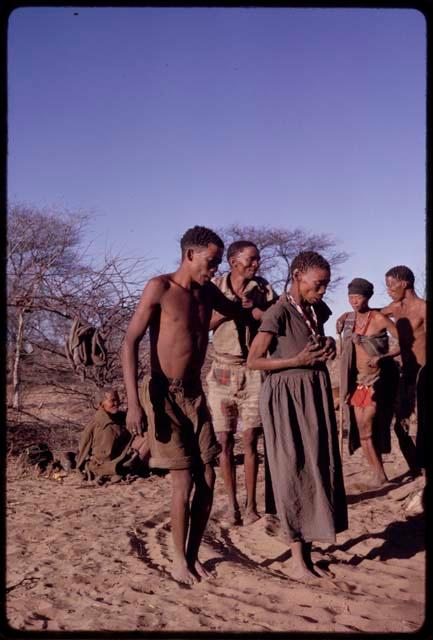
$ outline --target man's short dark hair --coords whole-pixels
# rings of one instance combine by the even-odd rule
[[[256,244],[251,241],[245,240],[234,241],[228,248],[227,253],[227,261],[232,257],[237,254],[241,252],[248,247],[253,247],[258,251]]]
[[[299,270],[301,272],[305,272],[311,269],[322,269],[326,270],[331,271],[329,262],[321,255],[319,253],[312,251],[303,251],[298,254],[293,260],[291,264],[291,275],[293,276],[295,270]]]
[[[415,278],[414,274],[411,269],[406,266],[402,265],[398,265],[390,269],[386,272],[385,277],[391,277],[397,280],[402,281],[406,281],[410,284],[410,288],[414,288]]]
[[[194,247],[202,247],[206,248],[211,242],[224,250],[224,244],[220,237],[213,231],[205,227],[196,225],[185,232],[180,241],[180,244],[182,253],[182,257],[184,256],[187,248]]]

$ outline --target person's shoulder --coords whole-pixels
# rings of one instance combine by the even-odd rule
[[[384,326],[391,321],[389,317],[384,313],[382,313],[381,309],[375,308],[371,310],[371,317],[372,321],[376,323],[380,323],[381,326]]]
[[[266,318],[275,317],[279,317],[287,314],[287,305],[285,300],[281,295],[275,303],[270,306],[264,313],[262,319]]]
[[[227,290],[228,284],[227,285],[228,272],[224,272],[226,273],[215,275],[208,284],[211,284],[215,286],[218,290],[223,292],[223,293]],[[213,289],[209,288],[208,290],[210,291]]]
[[[264,289],[267,288],[271,287],[270,283],[264,278],[261,276],[255,275],[252,279],[253,282],[259,287]]]
[[[418,308],[424,310],[426,307],[426,300],[418,296],[416,301]]]
[[[332,314],[332,311],[328,305],[322,300],[313,305],[315,311],[319,322],[321,323],[325,323],[329,318]]]
[[[93,421],[96,427],[104,427],[107,425],[112,423],[113,421],[112,417],[107,412],[101,405],[97,410],[94,416]]]
[[[157,298],[161,296],[170,289],[173,284],[170,278],[171,274],[160,274],[149,279],[144,288],[144,293],[153,297]]]
[[[399,307],[398,303],[394,302],[392,302],[387,305],[381,308],[380,311],[383,315],[388,316],[393,315]]]

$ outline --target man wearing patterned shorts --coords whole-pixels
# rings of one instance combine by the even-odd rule
[[[240,300],[244,307],[254,307],[251,318],[244,320],[230,320],[215,311],[212,316],[210,327],[214,331],[213,338],[214,353],[211,368],[207,377],[208,391],[207,399],[212,415],[215,432],[222,449],[219,460],[228,500],[227,521],[228,525],[237,525],[242,523],[239,506],[236,495],[236,471],[234,461],[234,434],[240,420],[242,427],[246,491],[246,506],[243,520],[243,524],[250,524],[258,519],[256,500],[257,466],[257,440],[261,422],[259,410],[259,396],[261,385],[261,372],[247,369],[246,364],[249,346],[257,331],[263,312],[276,300],[277,296],[267,281],[256,275],[260,262],[260,254],[255,244],[249,241],[238,241],[229,246],[226,256],[230,266],[230,272],[213,279],[214,283],[229,300]]]

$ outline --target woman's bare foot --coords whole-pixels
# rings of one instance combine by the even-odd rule
[[[314,569],[310,569],[304,562],[297,562],[293,560],[288,566],[289,570],[288,575],[291,579],[302,581],[308,581],[320,577],[319,574],[314,571]]]
[[[214,574],[206,569],[202,563],[198,560],[194,563],[194,570],[197,575],[201,578],[205,579],[214,576]]]
[[[311,568],[314,574],[315,573],[319,577],[331,578],[332,574],[329,572],[323,569],[319,566],[317,564],[313,564]]]
[[[256,510],[249,510],[245,512],[243,519],[243,525],[248,525],[253,523],[260,519],[261,516],[258,514]]]
[[[182,560],[174,563],[173,569],[171,573],[174,580],[180,583],[190,585],[194,584],[197,580],[197,579],[188,567],[186,561]]]

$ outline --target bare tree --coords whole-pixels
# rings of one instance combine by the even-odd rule
[[[21,205],[14,205],[9,208],[8,218],[7,271],[8,303],[8,336],[12,362],[11,366],[14,408],[20,408],[20,363],[26,341],[36,344],[39,352],[47,352],[67,363],[64,348],[65,340],[73,320],[77,318],[98,328],[107,340],[108,358],[103,368],[93,368],[87,377],[99,387],[119,376],[120,367],[118,353],[124,331],[139,297],[144,276],[145,259],[133,260],[119,256],[106,255],[101,265],[93,264],[89,256],[89,248],[82,245],[84,231],[89,220],[87,215],[43,211]]]
[[[329,262],[332,268],[336,268],[348,258],[348,253],[337,249],[336,242],[329,234],[310,234],[299,228],[291,230],[286,228],[261,226],[243,226],[236,224],[217,230],[226,246],[240,239],[253,241],[257,246],[261,255],[260,274],[268,280],[276,290],[280,292],[288,288],[290,280],[290,266],[293,259],[300,251],[316,251],[322,254]],[[338,284],[341,278],[334,276],[330,287],[330,290]]]

